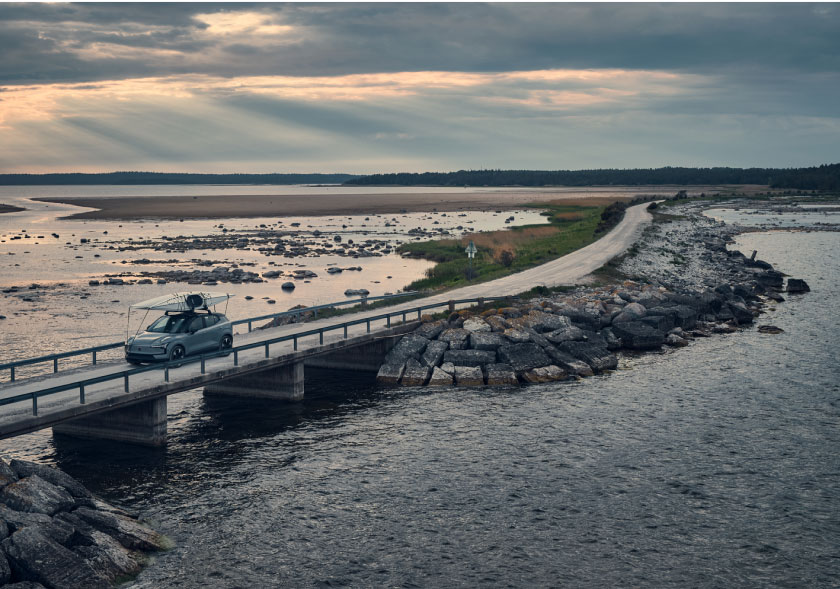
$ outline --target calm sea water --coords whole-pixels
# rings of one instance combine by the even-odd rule
[[[826,253],[840,251],[840,233],[778,233],[741,235],[737,246],[808,282],[813,292],[777,305],[757,322],[783,327],[783,335],[761,335],[753,328],[730,335],[697,340],[686,349],[623,358],[618,372],[581,381],[509,389],[381,390],[365,375],[313,372],[307,375],[308,401],[297,406],[205,399],[197,392],[169,397],[169,444],[165,449],[148,450],[101,442],[54,440],[47,431],[0,443],[0,454],[32,458],[61,466],[106,499],[134,510],[176,541],[175,549],[157,556],[131,587],[524,587],[535,586],[602,587],[837,587],[840,576],[840,457],[840,374],[835,307],[840,286],[840,260]]]

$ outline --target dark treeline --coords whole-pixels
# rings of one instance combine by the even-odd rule
[[[274,184],[278,185],[299,184],[340,184],[357,177],[350,174],[205,174],[183,173],[129,172],[92,173],[0,174],[0,185],[153,185],[176,184]]]
[[[781,188],[792,188],[814,190],[840,190],[840,163],[808,168],[779,169],[775,168],[696,168],[668,167],[653,169],[615,169],[542,171],[530,170],[462,170],[457,172],[439,173],[434,172],[379,174],[357,177],[344,183],[352,185],[414,185],[437,186],[581,186],[604,185],[678,185],[758,184]]]

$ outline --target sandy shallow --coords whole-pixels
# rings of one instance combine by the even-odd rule
[[[117,220],[152,219],[262,217],[379,214],[392,214],[404,212],[487,210],[502,210],[520,208],[525,204],[539,202],[563,202],[598,205],[633,198],[633,194],[606,197],[586,194],[571,195],[560,192],[512,192],[467,193],[454,191],[450,193],[292,195],[226,195],[115,197],[40,197],[35,200],[73,205],[97,209],[72,215],[72,219],[113,219]]]

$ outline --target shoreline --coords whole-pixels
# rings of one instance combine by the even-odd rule
[[[25,208],[12,205],[0,204],[0,214],[18,212],[26,210]]]
[[[786,277],[770,264],[727,249],[727,243],[744,228],[705,218],[703,205],[692,203],[677,209],[686,216],[675,218],[666,214],[649,227],[630,253],[605,265],[615,272],[601,286],[579,287],[571,292],[553,293],[548,289],[515,303],[452,312],[438,319],[426,316],[419,327],[402,337],[380,366],[377,383],[388,386],[510,386],[584,378],[617,369],[621,353],[656,352],[666,348],[687,347],[693,339],[734,332],[754,324],[768,306],[785,301],[781,293],[803,294],[810,290],[804,280]],[[667,251],[668,259],[656,259],[664,249],[659,241],[665,237],[675,249]],[[777,334],[784,331],[774,325],[758,325],[760,333]],[[675,244],[671,239],[675,230],[683,239]],[[635,272],[644,267],[649,275]]]

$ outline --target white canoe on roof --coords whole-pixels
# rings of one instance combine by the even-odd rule
[[[165,295],[130,305],[131,309],[144,309],[164,311],[189,311],[195,309],[203,309],[226,301],[235,295],[231,294],[215,292],[183,292]]]

